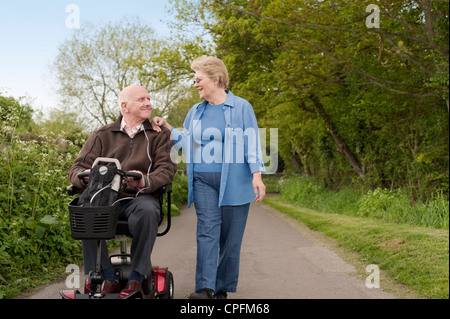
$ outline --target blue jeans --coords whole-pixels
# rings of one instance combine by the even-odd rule
[[[218,292],[236,292],[239,274],[240,251],[250,205],[249,203],[244,205],[236,206],[228,206],[218,207],[220,183],[221,173],[202,173],[194,172],[194,189],[195,207],[197,215],[197,255],[196,278],[196,291],[203,288],[208,288]]]

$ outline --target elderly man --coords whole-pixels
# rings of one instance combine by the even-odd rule
[[[119,202],[118,210],[120,219],[128,220],[129,227],[133,237],[131,248],[131,255],[132,269],[126,289],[142,291],[142,283],[145,275],[149,274],[151,253],[157,234],[160,211],[158,199],[151,195],[159,188],[171,182],[178,166],[170,159],[170,151],[173,144],[170,138],[170,132],[166,129],[163,134],[159,134],[153,130],[149,120],[152,110],[149,94],[145,88],[135,85],[126,88],[120,93],[119,100],[120,109],[122,115],[113,123],[104,126],[93,132],[86,142],[68,173],[70,182],[75,186],[82,189],[86,187],[86,182],[78,179],[77,175],[81,172],[89,170],[97,157],[107,157],[119,159],[123,170],[138,172],[144,177],[137,181],[129,179],[127,188],[122,196],[136,198]],[[109,261],[106,245],[102,244],[102,272],[104,280],[102,288],[102,294],[119,292],[120,286],[116,279]],[[96,241],[82,240],[85,273],[95,269],[96,249]]]

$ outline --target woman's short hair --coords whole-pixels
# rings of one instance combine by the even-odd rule
[[[227,89],[229,82],[229,78],[227,69],[223,61],[216,57],[203,55],[193,61],[191,65],[191,69],[195,71],[195,72],[200,71],[204,72],[211,77],[218,78],[219,82],[219,86],[224,87],[222,88]]]

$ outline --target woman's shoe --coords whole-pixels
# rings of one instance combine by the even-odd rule
[[[205,288],[197,290],[194,294],[193,292],[189,297],[189,299],[213,299],[213,290],[211,289]]]
[[[227,299],[227,293],[225,292],[219,292],[214,295],[214,299]]]

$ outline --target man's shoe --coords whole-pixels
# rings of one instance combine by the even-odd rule
[[[227,293],[225,292],[219,292],[214,295],[214,299],[227,299]]]
[[[104,280],[102,285],[102,289],[101,291],[102,295],[118,293],[120,290],[120,285],[116,280],[116,283],[112,283],[112,282],[108,280]]]
[[[200,289],[193,293],[189,296],[189,299],[213,299],[213,291],[212,289],[204,288],[205,289]]]
[[[143,299],[144,296],[144,294],[143,290],[142,285],[139,281],[135,280],[132,280],[128,281],[124,289],[125,290],[131,290],[140,291]]]

